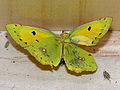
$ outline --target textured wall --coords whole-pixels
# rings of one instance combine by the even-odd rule
[[[107,16],[109,16],[113,17],[114,21],[112,25],[112,30],[120,30],[120,16],[120,4],[119,6],[120,0],[0,0],[0,29],[3,30],[6,23],[19,23],[25,25],[30,25],[40,27],[51,30],[70,30],[82,24],[95,19]]]

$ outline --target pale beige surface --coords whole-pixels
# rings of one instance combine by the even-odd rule
[[[90,52],[91,51],[99,50],[95,52],[97,53],[93,53],[94,56],[98,66],[98,69],[96,73],[90,74],[80,76],[79,74],[71,73],[67,71],[66,70],[64,66],[59,67],[58,70],[53,70],[53,72],[49,71],[49,68],[45,66],[43,66],[39,63],[25,50],[18,45],[12,40],[11,39],[9,35],[8,38],[5,37],[6,33],[5,31],[2,31],[2,34],[0,31],[0,90],[120,90],[120,32],[118,31],[114,31],[110,32],[100,41],[96,47],[89,48]],[[105,80],[103,76],[103,71],[106,70],[111,76],[111,83],[109,80]],[[10,44],[7,49],[4,47],[6,42],[6,41],[10,40]],[[55,33],[59,33],[61,32],[57,32]]]
[[[120,0],[0,0],[0,30],[5,30],[4,27],[6,24],[11,23],[19,23],[24,25],[28,25],[35,26],[51,30],[70,30],[82,24],[96,19],[107,16],[113,17],[113,19],[114,21],[111,29],[114,30],[120,30],[119,27],[120,29]]]

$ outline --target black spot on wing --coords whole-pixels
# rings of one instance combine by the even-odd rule
[[[102,33],[99,33],[100,36]]]
[[[33,33],[31,34],[36,35],[36,32],[34,31],[31,32]]]
[[[92,41],[92,44],[94,44],[94,41]]]
[[[72,63],[68,64],[71,65],[72,65]]]
[[[19,40],[22,41],[21,37]]]
[[[50,62],[53,63],[53,61]]]
[[[88,56],[93,56],[90,54],[88,54]]]
[[[94,38],[97,39],[97,37]]]
[[[26,44],[27,44],[27,42],[23,42]]]
[[[91,26],[89,26],[88,29],[89,32],[91,30]]]
[[[37,43],[38,42],[40,41],[36,39]]]

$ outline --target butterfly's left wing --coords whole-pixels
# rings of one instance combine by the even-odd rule
[[[28,50],[31,54],[32,55],[42,64],[54,66],[57,66],[60,62],[61,57],[62,53],[62,44],[57,40],[55,39],[59,37],[59,36],[51,32],[47,31],[43,29],[27,26],[16,25],[14,24],[10,24],[6,26],[7,29],[13,39],[21,46]]]
[[[83,25],[77,28],[71,32],[70,33],[70,37],[69,35],[70,42],[77,44],[89,46],[93,46],[96,45],[100,38],[101,38],[107,33],[112,21],[112,18],[108,17],[104,18],[102,18],[102,19],[91,22]]]
[[[92,71],[90,72],[96,71],[97,67],[97,66],[94,60],[93,56],[86,51],[77,46],[73,44],[65,44],[64,47],[64,58],[67,68],[72,71],[79,73],[83,71]]]

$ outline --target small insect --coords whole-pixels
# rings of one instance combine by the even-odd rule
[[[15,63],[15,61],[12,62]]]
[[[107,71],[103,71],[103,73],[104,79],[108,79],[106,80],[112,81],[110,80],[111,76],[110,75]]]
[[[9,41],[6,42],[4,47],[7,48],[9,45]]]

